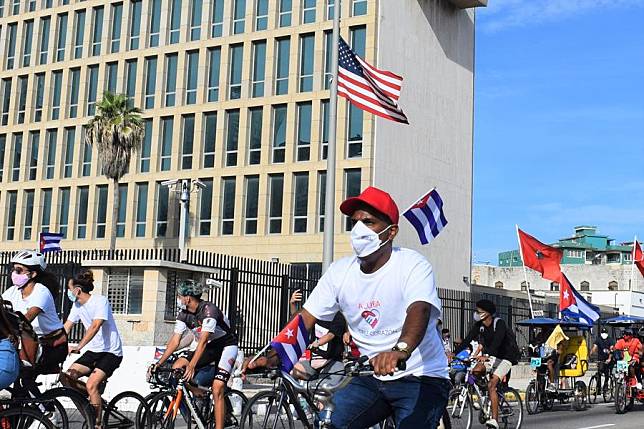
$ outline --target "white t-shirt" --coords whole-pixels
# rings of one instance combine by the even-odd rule
[[[118,356],[122,356],[122,342],[114,319],[109,301],[105,296],[92,294],[88,300],[82,305],[77,301],[73,304],[67,320],[74,323],[80,320],[86,330],[90,327],[93,321],[99,319],[104,321],[99,330],[93,338],[85,347],[86,350],[98,353],[104,352],[108,352]]]
[[[5,291],[2,295],[3,300],[11,301],[14,310],[19,311],[25,315],[32,307],[38,307],[41,311],[31,324],[37,335],[45,335],[62,328],[62,323],[58,316],[55,306],[53,297],[50,291],[42,284],[36,283],[30,295],[23,299],[21,290],[16,286],[12,286]]]
[[[423,256],[413,250],[394,247],[391,257],[387,263],[374,273],[366,274],[361,271],[358,259],[354,256],[344,258],[333,263],[322,277],[303,307],[316,318],[328,321],[332,320],[336,312],[340,311],[346,319],[349,331],[361,353],[372,358],[381,352],[390,351],[397,343],[402,331],[407,309],[414,302],[421,301],[431,304],[430,318],[425,336],[406,362],[406,370],[397,372],[392,376],[377,377],[383,380],[391,380],[410,375],[448,378],[447,360],[437,326],[437,321],[441,317],[442,307],[438,297],[431,265]]]

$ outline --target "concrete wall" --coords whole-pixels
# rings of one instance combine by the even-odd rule
[[[433,186],[438,189],[444,201],[448,226],[431,245],[422,247],[413,228],[406,220],[402,220],[398,244],[417,249],[427,256],[434,266],[439,286],[454,289],[467,288],[462,278],[470,276],[471,244],[473,105],[474,41],[474,12],[470,10],[459,10],[444,0],[413,0],[409,1],[379,1],[378,66],[404,76],[403,89],[399,103],[409,118],[410,125],[403,125],[377,118],[375,133],[373,183],[391,193],[402,211]]]
[[[615,292],[611,291],[597,291],[592,294],[593,303],[617,308],[620,314],[624,314],[634,316],[644,317],[644,293],[640,292],[622,291]]]

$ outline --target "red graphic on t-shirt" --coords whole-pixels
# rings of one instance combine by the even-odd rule
[[[372,309],[370,310],[366,310],[361,313],[362,318],[373,328],[375,328],[379,321],[379,314],[378,310]]]

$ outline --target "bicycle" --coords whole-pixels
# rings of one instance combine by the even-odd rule
[[[45,413],[39,408],[54,400],[17,399],[4,399],[0,401],[0,428],[39,429],[56,429],[62,427],[55,425]]]
[[[452,428],[472,429],[474,411],[479,411],[478,420],[482,426],[491,418],[491,402],[487,390],[488,376],[476,377],[472,372],[474,365],[471,361],[462,360],[468,366],[465,383],[461,387],[453,388],[449,395],[447,408]],[[510,387],[505,383],[500,383],[497,387],[497,393],[499,397],[499,408],[498,423],[500,429],[519,429],[522,423],[523,415],[522,402],[518,391]]]
[[[154,373],[169,373],[167,384],[147,402],[149,414],[139,420],[144,420],[148,429],[170,429],[175,428],[177,415],[181,413],[187,429],[191,428],[193,423],[200,429],[213,428],[215,419],[213,405],[210,388],[204,389],[204,395],[198,397],[187,385],[183,378],[184,368],[171,369],[159,368]],[[225,428],[240,428],[240,418],[233,404],[239,401],[243,409],[249,401],[242,392],[226,388],[224,395],[226,402]]]
[[[614,388],[616,380],[613,369],[612,370],[613,365],[612,364],[608,371],[601,373],[598,368],[597,373],[592,376],[589,382],[588,390],[589,402],[595,404],[600,391],[604,402],[609,402],[613,400],[614,394]],[[603,386],[598,386],[600,379],[603,379]]]

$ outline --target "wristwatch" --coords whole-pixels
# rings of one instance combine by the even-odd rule
[[[409,349],[408,345],[406,342],[400,341],[392,348],[392,351],[396,351],[404,353],[406,355],[405,360],[409,359],[411,353]]]

